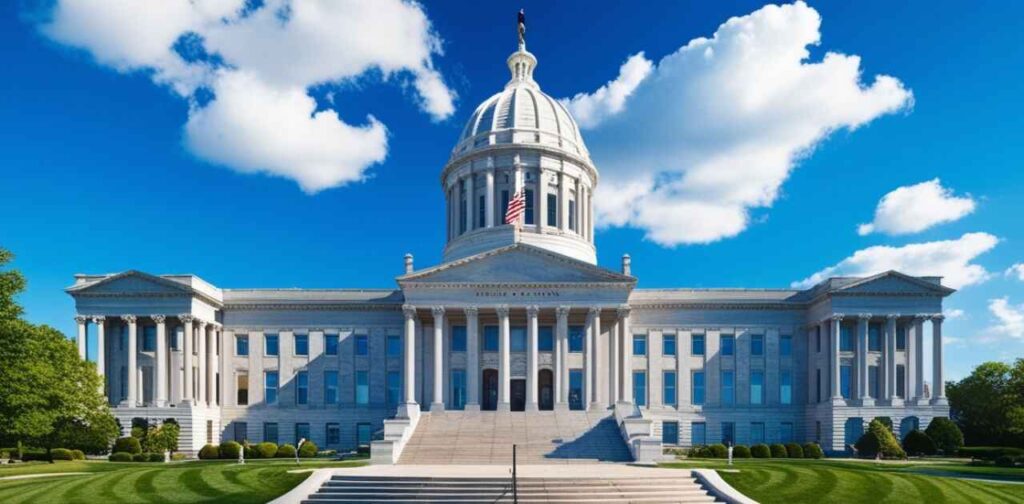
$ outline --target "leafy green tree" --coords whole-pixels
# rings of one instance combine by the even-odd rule
[[[1022,446],[1024,439],[1024,360],[1018,359],[1013,367],[1001,362],[986,362],[976,367],[969,376],[958,382],[951,382],[947,388],[947,395],[950,402],[951,414],[963,433],[966,444],[970,446]]]
[[[945,456],[955,456],[957,452],[963,445],[963,435],[960,430],[954,422],[948,418],[942,417],[936,417],[930,423],[925,431],[928,437],[932,439]]]

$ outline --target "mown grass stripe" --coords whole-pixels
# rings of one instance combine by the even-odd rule
[[[207,483],[203,477],[204,469],[209,470],[209,468],[197,467],[195,468],[182,471],[178,477],[178,481],[186,488],[190,491],[198,495],[206,497],[216,497],[222,494]]]
[[[1024,502],[1024,489],[1019,488],[1022,485],[1008,484],[995,484],[975,481],[963,480],[966,485],[978,492],[1008,502]],[[1012,491],[1014,490],[1019,492],[1015,495]]]

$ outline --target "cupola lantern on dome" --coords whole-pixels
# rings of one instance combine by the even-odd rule
[[[448,232],[444,261],[455,260],[519,241],[590,263],[596,264],[596,251],[593,244],[593,221],[592,196],[598,180],[598,173],[589,156],[576,122],[563,104],[542,91],[533,74],[539,60],[525,48],[525,15],[520,10],[518,26],[519,42],[517,50],[506,59],[511,78],[502,90],[479,105],[470,117],[441,175],[442,186],[446,196]],[[524,192],[526,208],[518,234],[503,219],[509,200],[520,190]]]

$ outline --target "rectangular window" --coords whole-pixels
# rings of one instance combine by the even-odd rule
[[[248,398],[249,384],[249,378],[247,373],[238,373],[236,376],[236,405],[241,406],[245,406],[249,404]]]
[[[279,335],[276,333],[268,333],[264,335],[264,352],[266,356],[275,356],[279,355]]]
[[[735,392],[734,371],[722,371],[721,376],[721,403],[725,405],[731,405],[735,403]]]
[[[297,334],[293,336],[295,345],[294,350],[294,355],[299,356],[309,356],[309,338],[307,334]]]
[[[816,402],[819,403],[822,401],[822,387],[823,386],[822,379],[822,371],[819,367],[816,370]]]
[[[766,442],[765,433],[765,426],[764,422],[752,422],[750,431],[750,441],[751,445],[764,443]]]
[[[551,227],[557,227],[558,225],[557,219],[558,211],[558,204],[557,195],[553,194],[547,194],[547,225]]]
[[[233,434],[235,442],[244,443],[247,439],[247,422],[233,422],[234,430]]]
[[[816,330],[816,352],[819,353],[822,351],[821,346],[821,327],[817,325]]]
[[[674,406],[677,404],[676,383],[676,373],[673,371],[663,371],[663,403],[668,406]]]
[[[478,198],[478,207],[477,211],[478,215],[478,227],[486,227],[485,219],[486,221],[486,196],[481,194]]]
[[[902,398],[906,398],[906,369],[904,365],[896,365],[896,396]]]
[[[328,405],[334,405],[338,403],[339,397],[339,389],[338,382],[339,378],[338,371],[332,371],[324,371],[324,403]]]
[[[849,399],[851,396],[851,377],[852,367],[849,365],[841,365],[840,370],[840,391],[843,398]]]
[[[735,424],[732,422],[722,422],[721,426],[721,430],[722,438],[721,442],[727,446],[735,443]]]
[[[156,350],[156,326],[145,325],[147,326],[143,326],[142,337],[141,351],[148,352],[152,352]]]
[[[695,405],[703,405],[705,401],[705,373],[702,371],[694,371],[692,375],[692,403]]]
[[[751,356],[764,356],[764,335],[751,335]]]
[[[400,371],[389,371],[387,374],[387,402],[389,406],[393,406],[398,405],[401,399],[402,377]]]
[[[881,352],[882,348],[882,324],[878,323],[870,323],[868,326],[868,351]]]
[[[781,335],[780,338],[780,356],[784,357],[788,357],[792,355],[792,335]]]
[[[792,373],[789,371],[782,371],[780,374],[780,403],[784,405],[792,404],[792,394],[793,390],[792,381]]]
[[[822,428],[821,421],[816,421],[815,430],[815,442],[819,444],[821,443],[822,435]]]
[[[504,221],[504,217],[507,212],[509,200],[509,190],[502,190],[500,193],[500,207],[501,211],[500,214],[500,222],[503,223]]]
[[[693,422],[691,425],[691,444],[694,446],[701,446],[707,444],[706,433],[706,423],[702,422]]]
[[[483,350],[486,352],[495,352],[499,351],[499,341],[498,326],[484,326],[484,346]]]
[[[235,338],[236,347],[235,354],[237,356],[249,356],[249,340],[248,335],[236,335]]]
[[[467,219],[468,215],[467,208],[467,202],[465,198],[465,193],[464,188],[460,191],[461,193],[460,199],[458,203],[459,221],[459,234],[465,233],[467,229]]]
[[[372,427],[370,423],[357,423],[356,428],[357,447],[368,447],[372,441]]]
[[[365,405],[369,403],[369,388],[368,371],[356,371],[356,404]]]
[[[759,405],[764,403],[764,370],[752,370],[750,376],[750,404]]]
[[[398,335],[388,335],[386,339],[387,353],[388,357],[400,357],[403,351],[402,344],[402,337]]]
[[[691,340],[691,354],[695,356],[701,356],[705,354],[705,334],[693,334]]]
[[[310,424],[305,422],[295,423],[295,439],[296,447],[300,447],[300,443],[304,440],[310,440]]]
[[[330,446],[336,445],[340,445],[340,425],[337,423],[326,423],[325,428],[325,434],[326,444]]]
[[[338,355],[339,343],[339,338],[338,334],[324,333],[324,353],[327,355],[334,356]]]
[[[729,356],[734,355],[735,351],[735,336],[730,334],[724,334],[720,336],[720,354],[724,356]]]
[[[906,334],[906,328],[902,326],[897,326],[896,333],[896,350],[901,351],[905,351],[907,346],[906,341],[907,341]]]
[[[571,199],[568,203],[568,226],[569,230],[576,231],[576,202]]]
[[[525,352],[527,345],[527,334],[526,327],[520,327],[514,326],[510,328],[510,352]]]
[[[368,335],[355,335],[355,356],[369,356],[368,339]]]
[[[879,366],[868,366],[868,390],[870,397],[877,399],[880,397],[879,390]]]
[[[534,191],[531,189],[525,189],[524,192],[525,203],[524,218],[524,224],[530,225],[534,225]]]
[[[677,347],[676,342],[676,335],[673,334],[663,335],[663,342],[662,355],[667,356],[675,356]]]
[[[854,347],[852,333],[852,327],[849,325],[840,325],[840,351],[853,351]]]
[[[579,369],[570,369],[569,374],[569,408],[572,410],[584,410],[583,385],[583,370]]]
[[[308,404],[308,391],[309,389],[308,372],[304,371],[301,371],[296,374],[296,392],[295,399],[297,405],[304,405]]]
[[[647,339],[646,335],[642,335],[638,334],[633,336],[633,355],[638,356],[647,356]]]
[[[265,422],[263,425],[263,441],[265,442],[278,443],[278,424],[275,422]]]
[[[538,330],[538,351],[552,352],[554,347],[553,328],[549,326],[541,326]]]
[[[463,369],[452,369],[450,381],[451,383],[451,407],[455,410],[462,410],[465,408],[466,398],[466,371]]]
[[[466,352],[467,346],[467,331],[465,326],[452,326],[450,347],[451,352]]]
[[[783,443],[790,443],[795,441],[794,436],[794,427],[793,423],[789,422],[782,422],[780,425],[780,441]]]
[[[646,372],[642,371],[633,371],[633,391],[634,403],[638,406],[646,406],[647,402],[647,397],[646,390],[647,392],[646,381]]]
[[[666,421],[662,423],[662,443],[666,445],[679,445],[679,427],[678,422],[672,421]]]
[[[265,372],[264,397],[265,403],[269,405],[277,404],[279,380],[278,372],[274,371],[269,372]]]
[[[584,340],[584,326],[569,326],[568,331],[568,340],[569,352],[578,353],[583,352]]]

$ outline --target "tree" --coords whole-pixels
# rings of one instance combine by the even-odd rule
[[[955,423],[949,419],[944,417],[936,417],[929,424],[925,432],[928,436],[942,452],[946,456],[955,456],[957,452],[963,445],[963,435]]]
[[[972,446],[1024,446],[1024,360],[1018,359],[1013,367],[1001,362],[986,362],[976,367],[969,376],[958,382],[951,382],[947,390],[952,416],[962,431],[966,444]]]
[[[855,446],[859,456],[866,458],[874,458],[877,454],[885,458],[905,458],[905,453],[896,440],[892,432],[882,421],[875,419],[870,422],[868,430],[857,442]]]

